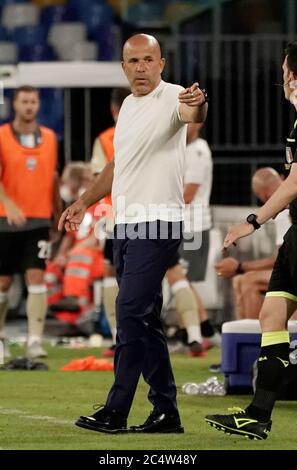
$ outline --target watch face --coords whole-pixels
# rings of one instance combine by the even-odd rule
[[[256,218],[255,214],[250,214],[249,216],[248,214],[247,221],[248,223],[252,223],[255,222]]]
[[[257,221],[257,215],[255,214],[249,214],[246,219],[247,222],[254,226],[255,230],[256,229],[260,228],[260,224]]]

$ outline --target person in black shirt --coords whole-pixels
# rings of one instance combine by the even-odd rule
[[[265,300],[260,313],[260,320],[262,331],[261,351],[258,361],[258,374],[255,393],[251,403],[245,410],[236,409],[233,414],[219,415],[208,415],[205,419],[211,425],[228,433],[246,436],[252,439],[266,439],[271,429],[271,415],[286,368],[289,364],[289,335],[286,322],[297,308],[297,150],[297,119],[286,144],[286,167],[290,172],[287,178],[267,202],[254,214],[250,214],[245,221],[230,228],[223,244],[225,250],[241,238],[250,235],[263,224],[276,215],[290,204],[290,212],[292,220],[292,225],[284,236],[284,241],[279,251],[272,273]],[[297,109],[297,42],[289,43],[285,51],[285,58],[282,66],[283,70],[283,86],[285,97]]]

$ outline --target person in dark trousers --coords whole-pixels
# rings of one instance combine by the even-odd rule
[[[153,406],[153,411],[144,424],[129,429],[135,432],[148,432],[179,433],[183,432],[176,401],[176,388],[160,317],[162,304],[161,283],[171,259],[177,251],[181,241],[183,213],[183,165],[186,142],[186,122],[204,122],[207,112],[207,97],[196,82],[187,89],[162,81],[161,74],[165,64],[158,41],[151,35],[137,34],[126,41],[123,50],[123,68],[131,87],[132,94],[124,100],[116,125],[114,142],[115,150],[114,162],[109,163],[95,181],[94,187],[63,213],[60,222],[60,229],[74,230],[78,228],[87,207],[111,192],[115,217],[114,256],[119,292],[116,303],[117,337],[115,356],[115,378],[105,405],[91,416],[80,416],[75,425],[95,431],[111,433],[127,432],[127,420],[141,373],[150,387],[148,397]]]
[[[290,213],[292,220],[292,225],[284,236],[284,241],[280,249],[273,269],[265,299],[260,314],[260,320],[262,331],[261,351],[258,361],[258,374],[255,393],[251,403],[245,410],[238,409],[232,414],[206,416],[206,421],[213,426],[228,433],[246,436],[252,439],[267,439],[272,425],[271,416],[286,369],[289,365],[289,335],[287,327],[287,322],[297,308],[297,170],[297,119],[286,143],[286,167],[290,166],[290,172],[287,178],[261,208],[254,214],[248,215],[246,221],[231,227],[223,243],[225,250],[239,239],[249,235],[270,219],[286,208],[290,203]],[[283,86],[285,97],[297,110],[297,42],[293,42],[287,46],[283,63]]]

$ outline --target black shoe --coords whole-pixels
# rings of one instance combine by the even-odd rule
[[[73,313],[77,313],[81,310],[80,306],[78,302],[78,298],[74,296],[67,296],[60,300],[50,306],[50,310],[53,312],[57,312],[66,310],[67,311]]]
[[[101,409],[92,415],[88,416],[81,416],[74,424],[78,426],[87,429],[95,431],[113,434],[124,433],[128,432],[127,425],[127,419],[121,415],[115,410],[108,410],[104,405]]]
[[[205,355],[205,353],[202,344],[196,341],[192,341],[194,342],[188,343],[189,353],[192,357],[198,357],[196,356],[204,357]]]
[[[251,439],[258,440],[262,440],[267,439],[269,433],[271,429],[272,423],[271,419],[265,423],[260,422],[248,415],[248,412],[239,408],[233,408],[234,412],[233,414],[221,415],[207,415],[205,418],[206,422],[217,429],[223,431],[228,434],[235,434],[247,437]]]
[[[209,367],[209,371],[215,373],[220,373],[222,372],[221,368],[221,364],[213,364]]]
[[[150,414],[146,421],[141,425],[130,426],[130,432],[141,433],[184,433],[184,429],[181,425],[180,419],[178,413],[163,413],[158,410],[153,410]]]

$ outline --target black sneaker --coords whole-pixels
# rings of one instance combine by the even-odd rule
[[[222,372],[221,368],[221,364],[220,363],[218,364],[213,364],[209,367],[209,371],[215,373],[220,373]]]
[[[217,429],[223,431],[228,434],[235,434],[247,437],[251,439],[258,440],[263,440],[267,438],[272,426],[272,422],[270,419],[267,423],[262,423],[248,415],[247,411],[236,407],[237,408],[230,408],[229,410],[234,412],[232,414],[222,415],[207,415],[205,418],[206,422]]]
[[[115,410],[110,410],[103,406],[97,412],[92,415],[88,416],[82,416],[74,423],[79,427],[94,431],[108,433],[113,434],[124,433],[128,432],[127,425],[127,419],[121,415]]]
[[[192,357],[204,357],[206,354],[203,348],[202,344],[196,341],[192,341],[194,342],[188,343],[189,353]]]
[[[157,409],[154,409],[144,423],[141,425],[130,426],[130,432],[141,433],[184,433],[184,429],[181,425],[180,417],[177,412],[172,413],[168,412],[161,412]]]

